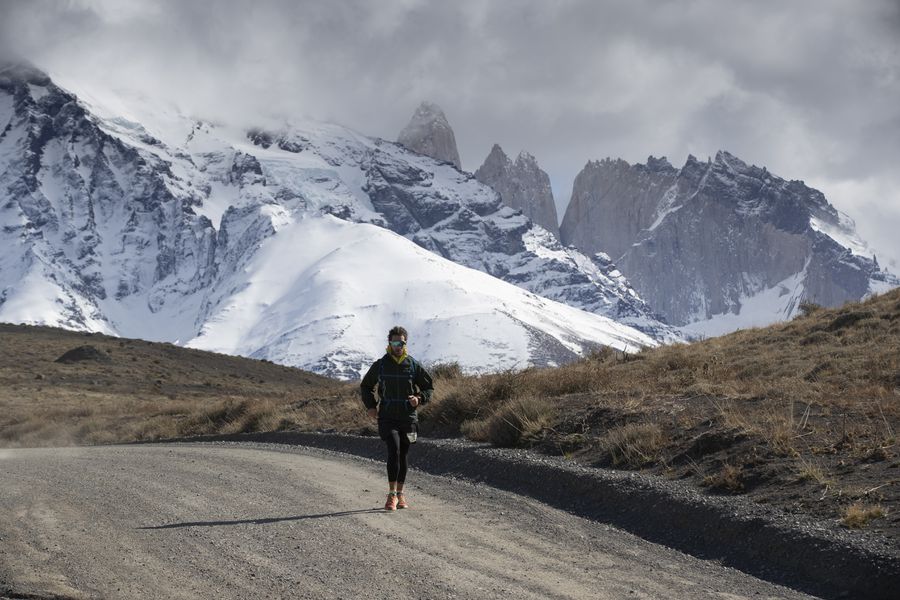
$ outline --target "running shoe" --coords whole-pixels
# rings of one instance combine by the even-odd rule
[[[406,501],[405,497],[403,493],[398,493],[397,496],[397,508],[400,509],[404,509],[408,508],[408,505]]]
[[[397,495],[393,493],[388,493],[384,509],[388,511],[393,511],[397,509],[398,502],[397,499]]]

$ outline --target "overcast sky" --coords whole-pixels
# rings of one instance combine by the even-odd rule
[[[787,179],[800,179],[823,191],[832,203],[852,217],[885,264],[892,259],[900,272],[900,0],[682,0],[505,0],[199,1],[101,0],[0,0],[2,52],[21,55],[58,78],[97,88],[128,88],[171,99],[196,115],[251,123],[264,116],[299,115],[340,122],[365,134],[395,139],[421,99],[441,104],[455,132],[464,169],[475,171],[496,141],[513,157],[522,149],[530,151],[550,175],[560,210],[568,203],[573,178],[588,160],[614,156],[641,163],[650,155],[666,157],[680,167],[690,153],[704,160],[721,148]]]

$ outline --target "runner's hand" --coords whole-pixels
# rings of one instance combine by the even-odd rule
[[[410,404],[413,408],[417,407],[419,403],[419,399],[416,395],[411,395],[407,397]]]
[[[373,420],[377,418],[377,409],[375,408],[369,408],[367,411],[368,416]]]

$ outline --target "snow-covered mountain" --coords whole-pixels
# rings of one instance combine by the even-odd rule
[[[306,198],[305,209],[328,213],[350,221],[376,224],[389,229],[454,262],[488,273],[539,295],[610,318],[633,327],[661,342],[680,341],[682,335],[659,319],[633,289],[609,257],[601,253],[589,257],[575,249],[563,247],[557,239],[518,211],[505,205],[495,191],[445,161],[438,161],[384,140],[371,139],[334,125],[304,123],[278,131],[255,131],[249,134],[257,149],[246,149],[264,162],[269,187]]]
[[[590,161],[575,180],[572,197],[561,226],[562,240],[588,253],[602,251],[612,256],[643,297],[672,323],[685,326],[686,331],[713,336],[740,328],[765,325],[794,317],[802,300],[833,307],[899,286],[896,276],[881,270],[873,255],[855,233],[853,221],[830,205],[822,193],[798,181],[787,181],[759,167],[748,165],[727,152],[719,152],[714,159],[703,163],[691,156],[680,170],[663,159],[650,158],[646,164],[631,165],[622,160]]]
[[[200,122],[159,106],[82,93],[80,101],[32,67],[0,66],[0,235],[5,251],[0,261],[0,321],[46,324],[158,340],[262,358],[344,377],[354,377],[381,352],[387,328],[399,322],[411,330],[412,353],[425,362],[456,360],[472,371],[560,363],[602,344],[627,349],[656,343],[651,337],[602,315],[627,318],[663,340],[675,335],[649,311],[612,264],[565,248],[518,212],[502,205],[494,192],[450,165],[334,125],[305,122],[274,131],[247,131]],[[535,295],[535,291],[593,310],[588,312]]]

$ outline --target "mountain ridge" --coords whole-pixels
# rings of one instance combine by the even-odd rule
[[[675,169],[667,160],[650,157],[646,164],[631,165],[622,160],[589,161],[576,178],[572,198],[561,226],[562,240],[586,252],[604,251],[611,255],[642,296],[671,322],[697,333],[714,335],[742,327],[762,325],[793,317],[804,300],[832,307],[900,285],[897,277],[883,270],[855,233],[852,221],[829,204],[823,194],[799,181],[788,181],[774,175],[765,168],[748,165],[727,151],[720,151],[705,163],[690,155],[681,169]]]
[[[441,262],[439,255],[465,254],[482,272],[534,280],[527,261],[552,262],[524,250],[523,237],[533,226],[514,210],[500,207],[497,196],[451,166],[414,154],[392,143],[366,137],[337,126],[308,122],[275,140],[262,131],[245,132],[182,117],[153,122],[100,114],[39,74],[6,69],[0,79],[0,119],[5,125],[0,143],[0,180],[9,191],[3,202],[1,236],[10,252],[1,260],[0,319],[46,324],[217,349],[280,361],[351,379],[382,351],[381,336],[397,319],[412,324],[414,314],[429,314],[440,301],[468,308],[463,320],[483,315],[494,327],[450,328],[441,332],[446,345],[424,348],[424,360],[458,359],[466,369],[486,370],[570,360],[606,342],[622,349],[657,343],[650,338],[604,317],[569,308],[451,262]],[[410,296],[396,297],[377,317],[365,322],[365,305],[394,289],[377,245],[359,240],[376,240],[412,262],[407,274],[420,281],[434,268],[445,272],[444,281],[466,282],[444,288],[444,298],[425,301],[420,284],[409,286]],[[340,249],[343,242],[362,249],[357,275],[383,273],[369,288],[352,288],[322,274],[341,268],[327,261],[329,246],[303,246],[313,235]],[[288,282],[277,271],[261,282],[248,271],[268,241],[290,239],[284,250],[314,261]],[[342,326],[333,312],[312,317],[303,299],[317,298],[322,307],[345,305],[354,327]],[[246,326],[244,340],[220,335],[231,315]],[[314,336],[287,321],[301,313],[315,325]],[[441,318],[418,324],[423,337],[434,335]],[[562,272],[576,274],[594,269],[571,264]],[[634,293],[620,281],[611,293]],[[481,241],[475,233],[490,230],[495,236]],[[582,275],[589,292],[599,284]],[[335,238],[314,233],[325,227]],[[302,343],[303,336],[319,343]]]

